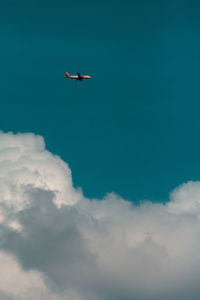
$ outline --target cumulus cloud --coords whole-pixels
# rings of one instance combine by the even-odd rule
[[[11,299],[16,300],[34,299],[45,300],[82,300],[161,299],[198,299],[200,295],[199,279],[200,273],[200,182],[189,182],[178,187],[172,192],[168,203],[164,204],[158,203],[144,202],[139,205],[134,205],[115,194],[107,194],[103,200],[88,199],[78,190],[73,187],[71,172],[67,164],[58,157],[47,151],[42,137],[31,134],[24,134],[0,133],[0,298],[7,300]]]

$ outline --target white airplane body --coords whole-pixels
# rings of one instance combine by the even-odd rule
[[[65,78],[66,78],[82,81],[84,79],[91,79],[91,76],[86,75],[82,75],[78,72],[77,71],[77,75],[69,75],[66,71],[65,73]]]

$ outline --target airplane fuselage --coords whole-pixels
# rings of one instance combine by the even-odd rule
[[[84,79],[91,79],[91,76],[85,75],[69,75],[66,71],[65,73],[65,78],[66,78],[82,81]]]

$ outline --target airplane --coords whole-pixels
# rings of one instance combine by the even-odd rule
[[[91,76],[86,75],[82,75],[78,72],[77,71],[77,75],[69,75],[66,71],[65,74],[65,78],[68,78],[73,79],[77,81],[77,80],[82,81],[84,79],[91,79]]]

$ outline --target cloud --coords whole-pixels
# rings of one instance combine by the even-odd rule
[[[178,187],[172,192],[168,203],[164,204],[158,203],[144,202],[139,205],[134,205],[115,194],[107,194],[103,200],[86,199],[80,190],[73,187],[71,172],[67,164],[58,157],[47,151],[42,137],[31,134],[24,134],[0,133],[0,276],[0,291],[1,299],[23,300],[27,299],[52,300],[83,300],[160,299],[198,299],[200,295],[199,279],[200,275],[200,182],[189,182]]]

